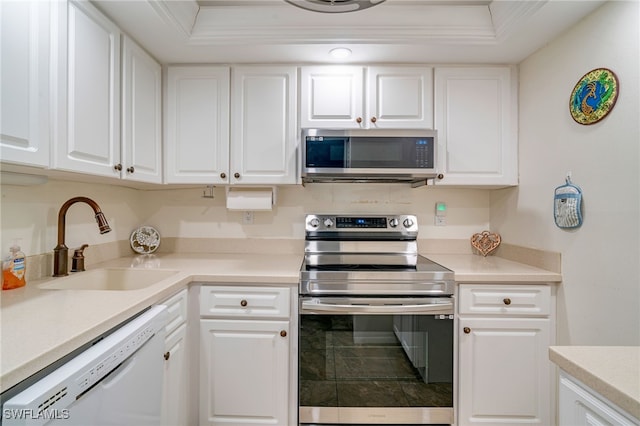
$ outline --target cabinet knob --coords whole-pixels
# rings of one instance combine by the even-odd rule
[[[170,357],[170,352],[168,351],[166,352],[165,352],[163,356],[165,360],[168,360]]]
[[[280,332],[280,336],[282,337],[286,337],[287,335],[287,334],[286,330],[281,330]]]
[[[356,121],[358,124],[362,123],[362,119],[361,117],[357,117],[356,120]]]
[[[114,165],[114,169],[117,171],[121,171],[122,170],[122,166],[119,162],[119,164]]]
[[[510,305],[511,303],[511,299],[509,298],[505,298],[504,297],[503,302],[506,305]]]
[[[377,118],[374,116],[375,117],[371,117],[370,121],[373,123],[376,123],[377,122]]]
[[[220,177],[223,179],[226,179],[226,173],[222,172],[224,173],[220,173]]]
[[[246,307],[248,303],[247,300],[243,300],[245,299],[241,300],[240,304],[242,307]]]
[[[234,173],[234,177],[237,179],[241,178],[240,177],[240,173],[236,173],[238,172]]]
[[[438,174],[437,177],[437,179],[442,180],[444,177],[444,175],[442,174]]]
[[[133,174],[135,170],[133,166],[129,167],[125,170],[129,173]]]
[[[465,327],[464,326],[463,331],[465,334],[469,334],[471,331],[472,330],[468,327]]]

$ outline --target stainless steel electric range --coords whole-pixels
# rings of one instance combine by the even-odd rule
[[[305,254],[300,276],[299,301],[299,425],[340,424],[451,424],[454,420],[453,397],[453,353],[454,281],[453,272],[417,253],[418,221],[414,215],[310,215],[305,218]]]

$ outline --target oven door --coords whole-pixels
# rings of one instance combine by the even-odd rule
[[[453,367],[454,299],[449,297],[300,297],[299,366],[299,424],[414,424],[450,424],[454,422],[453,397]]]

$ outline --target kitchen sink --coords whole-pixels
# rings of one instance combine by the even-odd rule
[[[66,277],[58,278],[40,285],[39,288],[49,290],[90,290],[113,291],[126,291],[137,290],[145,288],[155,284],[169,277],[178,273],[178,271],[170,270],[140,269],[126,268],[104,268],[75,273]]]

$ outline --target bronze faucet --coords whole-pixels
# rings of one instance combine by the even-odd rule
[[[66,226],[65,219],[67,211],[70,206],[78,202],[83,202],[89,205],[94,211],[96,220],[99,228],[100,235],[111,231],[106,219],[100,208],[96,202],[86,197],[74,197],[65,202],[60,208],[58,216],[58,236],[57,245],[54,249],[54,264],[53,277],[68,276],[68,248],[65,244],[65,230]],[[84,259],[82,256],[82,271],[84,268]],[[84,246],[79,249],[81,256]]]

